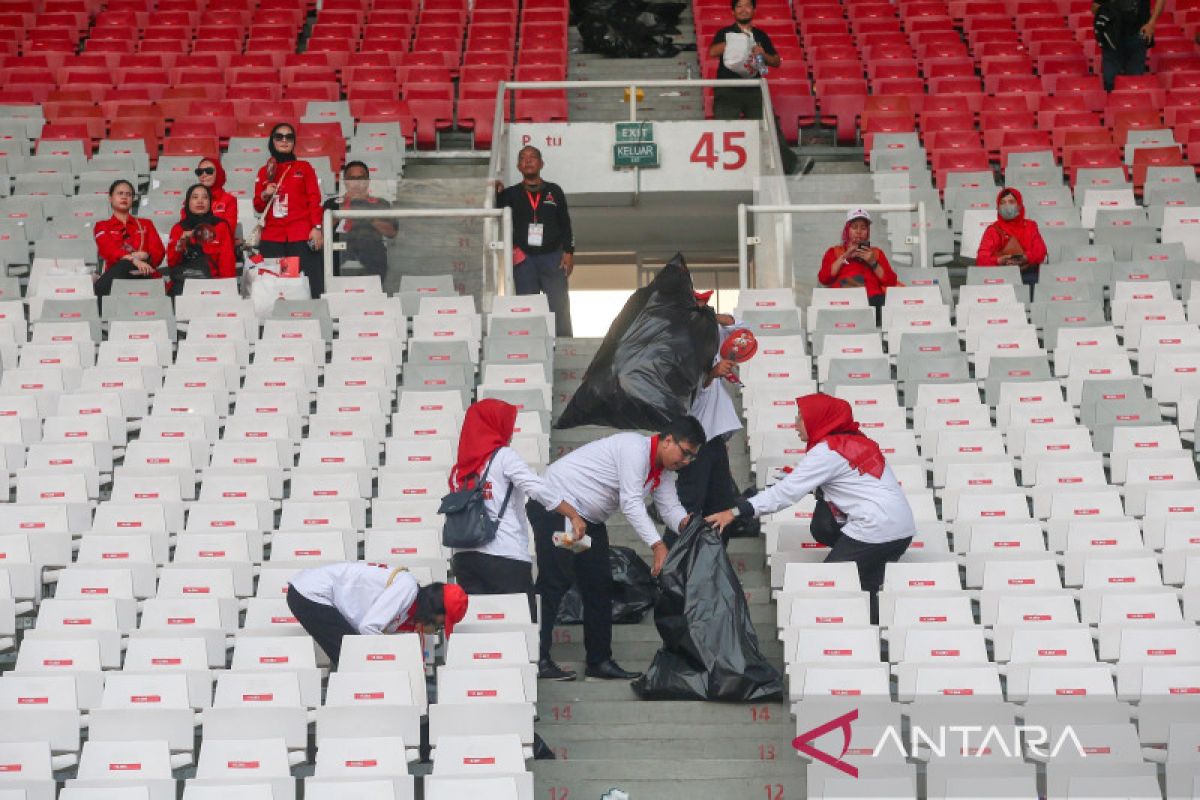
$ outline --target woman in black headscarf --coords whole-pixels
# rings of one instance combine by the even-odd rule
[[[185,280],[189,278],[231,278],[236,276],[233,242],[235,236],[226,221],[212,212],[212,192],[203,184],[195,184],[187,190],[182,220],[174,225],[170,233],[167,255],[172,296],[180,294]]]
[[[261,255],[268,258],[298,257],[302,271],[308,279],[313,297],[319,297],[323,293],[324,271],[321,253],[324,235],[322,230],[323,208],[315,171],[309,163],[295,157],[296,137],[295,128],[286,122],[273,127],[268,143],[271,156],[258,173],[253,198],[255,211],[264,215],[259,247]]]

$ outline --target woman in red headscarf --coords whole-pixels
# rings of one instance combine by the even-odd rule
[[[515,429],[518,410],[511,404],[495,399],[485,399],[472,404],[467,410],[461,432],[456,463],[450,472],[449,483],[452,491],[475,487],[482,479],[486,510],[491,518],[499,522],[495,538],[482,547],[454,550],[452,565],[457,582],[469,594],[527,594],[534,609],[534,593],[526,505],[527,497],[544,507],[569,519],[576,537],[581,537],[586,530],[586,523],[562,495],[539,477],[510,445]]]
[[[877,444],[860,431],[848,402],[819,392],[798,398],[797,434],[808,444],[805,455],[786,477],[749,499],[740,501],[735,508],[705,518],[722,530],[735,519],[775,513],[799,502],[809,493],[820,490],[836,523],[835,530],[821,532],[821,542],[831,547],[825,562],[856,562],[862,587],[874,596],[882,584],[885,564],[898,559],[905,551],[917,530],[909,503]]]
[[[225,190],[226,173],[217,157],[203,157],[194,171],[199,183],[209,189],[211,196],[211,213],[227,222],[230,231],[236,233],[238,222],[238,197]],[[188,212],[186,201],[181,212],[181,219],[185,218]]]
[[[872,220],[869,212],[863,209],[852,209],[847,215],[842,233],[840,246],[830,247],[824,255],[817,279],[822,286],[836,288],[865,288],[869,303],[876,308],[881,308],[885,300],[886,289],[898,285],[898,279],[882,249],[870,245],[870,235]]]
[[[1022,282],[1031,286],[1038,282],[1039,267],[1047,258],[1047,248],[1036,222],[1026,218],[1022,195],[1015,188],[1003,188],[997,196],[997,220],[986,229],[980,243],[976,258],[976,266],[1018,266],[1021,272]]]

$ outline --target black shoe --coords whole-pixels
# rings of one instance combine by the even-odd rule
[[[585,670],[585,677],[590,680],[632,680],[641,676],[642,672],[633,672],[622,669],[612,658],[595,665],[588,665]]]
[[[564,669],[548,657],[539,661],[538,666],[538,678],[542,680],[559,681],[574,681],[577,677],[577,672]]]

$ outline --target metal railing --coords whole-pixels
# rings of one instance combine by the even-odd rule
[[[348,219],[478,218],[484,221],[485,253],[480,265],[481,286],[483,293],[482,302],[486,303],[489,287],[496,296],[507,293],[512,284],[512,259],[513,243],[511,210],[490,208],[393,209],[324,210],[323,229],[326,233],[327,246],[323,248],[324,273],[327,281],[333,276],[334,250],[345,249],[345,243],[334,241],[335,220]],[[495,228],[499,221],[499,237]],[[489,286],[489,263],[491,282]]]
[[[749,264],[749,247],[758,243],[759,239],[748,235],[749,214],[794,214],[844,212],[857,209],[875,212],[887,212],[916,211],[918,216],[918,257],[920,266],[928,266],[928,238],[926,232],[926,209],[924,201],[910,204],[815,204],[793,205],[756,205],[738,204],[738,260],[740,289],[752,288]],[[790,261],[781,256],[777,263],[777,278],[781,287],[794,285],[794,268]]]

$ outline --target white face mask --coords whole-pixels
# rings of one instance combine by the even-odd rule
[[[999,210],[999,214],[1005,221],[1010,221],[1018,217],[1020,209],[1015,205],[1007,205],[1005,206],[1001,206]]]

